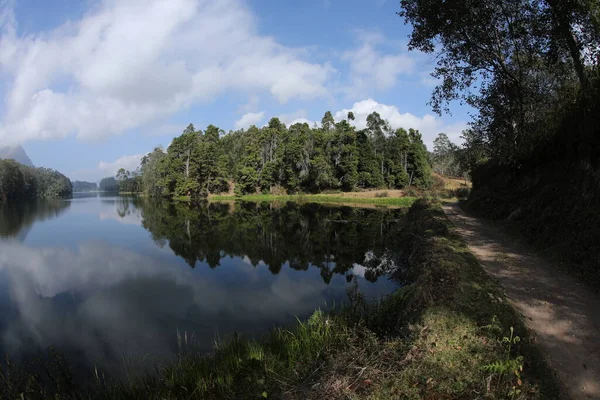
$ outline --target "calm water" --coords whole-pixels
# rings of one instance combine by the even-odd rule
[[[7,352],[14,358],[26,357],[51,346],[63,352],[80,372],[95,365],[103,371],[122,371],[125,366],[138,368],[174,358],[178,352],[177,335],[186,333],[195,350],[209,350],[216,336],[225,337],[235,331],[255,336],[275,325],[293,324],[296,317],[304,318],[318,307],[341,302],[351,281],[355,280],[369,299],[391,291],[397,286],[380,273],[397,263],[395,233],[403,211],[360,209],[319,205],[215,204],[200,206],[177,205],[138,198],[81,196],[71,200],[0,207],[0,352]]]

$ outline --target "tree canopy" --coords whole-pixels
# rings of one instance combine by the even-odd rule
[[[402,0],[399,15],[413,27],[408,48],[435,54],[437,63],[433,76],[441,81],[432,93],[431,104],[438,113],[448,109],[449,103],[455,100],[463,101],[475,108],[477,112],[466,142],[477,146],[476,154],[483,150],[487,153],[481,159],[492,159],[498,163],[516,165],[528,159],[550,141],[561,128],[565,114],[577,103],[583,101],[582,109],[590,109],[590,104],[598,105],[598,64],[600,60],[600,7],[598,1],[517,0],[462,1]],[[587,128],[589,136],[599,136],[593,130]]]
[[[62,198],[71,196],[73,191],[71,182],[68,178],[57,171],[45,168],[38,168],[26,166],[18,163],[12,160],[0,160],[0,203],[8,201],[29,200],[39,198]]]
[[[167,149],[157,148],[142,159],[140,170],[134,173],[121,171],[117,179],[122,184],[135,176],[137,187],[151,195],[176,197],[185,196],[200,198],[212,194],[230,191],[230,182],[234,182],[236,194],[264,193],[276,191],[297,192],[315,192],[327,190],[339,190],[350,191],[359,188],[401,188],[412,184],[421,187],[428,187],[431,183],[431,168],[427,159],[427,150],[418,131],[401,129],[393,130],[388,122],[375,112],[368,117],[367,130],[358,130],[350,123],[355,117],[350,111],[347,120],[336,122],[330,112],[326,112],[320,126],[310,127],[305,123],[297,123],[288,128],[277,118],[272,118],[268,124],[261,128],[253,126],[246,130],[232,131],[226,134],[216,126],[209,125],[205,131],[197,130],[191,123],[171,144]]]

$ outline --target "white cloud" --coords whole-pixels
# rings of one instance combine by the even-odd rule
[[[265,278],[261,270],[249,267],[240,259],[227,260],[227,270],[244,278],[244,284],[232,291],[230,283],[211,273],[198,274],[191,268],[133,252],[104,242],[84,242],[73,248],[31,248],[14,241],[0,241],[0,272],[7,285],[6,294],[15,313],[3,321],[0,343],[4,349],[15,356],[34,347],[46,348],[52,346],[73,349],[90,365],[114,370],[115,364],[111,355],[121,355],[126,348],[128,356],[146,359],[149,350],[156,356],[173,356],[172,340],[179,323],[192,328],[199,345],[210,346],[214,339],[216,326],[220,334],[226,335],[248,328],[249,321],[255,326],[270,326],[293,322],[293,315],[303,315],[320,306],[335,293],[343,295],[347,286],[341,276],[326,285],[318,274],[300,274],[286,267],[276,276]],[[199,324],[187,322],[190,311],[194,313]],[[72,301],[66,310],[61,299],[68,295]],[[165,330],[165,321],[171,322],[172,330]],[[210,326],[202,326],[202,321],[211,321]]]
[[[334,118],[338,121],[346,118],[349,111],[353,112],[355,116],[354,125],[359,129],[365,129],[367,116],[373,112],[378,112],[384,120],[388,120],[393,129],[402,128],[408,129],[411,128],[419,130],[428,149],[432,151],[432,143],[438,133],[442,132],[446,133],[453,142],[460,143],[460,134],[467,126],[466,122],[460,121],[449,125],[432,115],[426,114],[421,117],[408,113],[401,113],[397,107],[379,103],[372,99],[367,99],[356,103],[349,109],[344,109],[339,111],[334,114]]]
[[[140,154],[133,155],[129,155],[123,156],[116,160],[112,162],[101,161],[98,165],[98,169],[102,174],[102,176],[115,176],[117,172],[120,168],[124,168],[126,170],[133,171],[139,167],[141,159],[144,155]]]
[[[149,136],[166,136],[168,135],[174,137],[180,135],[187,125],[188,124],[182,123],[165,123],[157,125],[151,125],[144,129],[144,133]]]
[[[251,95],[246,103],[240,106],[238,110],[238,113],[244,113],[253,112],[257,109],[260,102],[260,97],[255,95]]]
[[[312,127],[315,121],[312,121],[307,118],[307,114],[306,110],[299,110],[292,113],[285,114],[281,114],[278,118],[288,127],[289,127],[297,123],[306,123]]]
[[[239,120],[235,122],[235,129],[246,129],[253,125],[258,125],[263,119],[265,113],[266,112],[263,111],[254,113],[250,112],[243,115]]]
[[[113,220],[120,223],[124,225],[142,226],[142,216],[140,211],[136,209],[131,210],[127,210],[127,212],[121,213],[116,208],[112,208],[107,210],[102,211],[98,214],[99,220]]]
[[[257,21],[242,0],[102,0],[99,6],[79,20],[67,23],[51,31],[34,35],[20,36],[16,33],[14,18],[7,7],[1,10],[0,71],[8,80],[9,90],[5,98],[5,112],[0,127],[0,142],[14,144],[33,139],[60,138],[74,134],[81,138],[97,138],[115,134],[158,120],[196,103],[210,101],[227,91],[266,92],[282,103],[292,99],[310,99],[327,95],[326,83],[333,70],[332,66],[304,61],[304,51],[283,46],[270,37],[258,34]]]
[[[396,86],[399,75],[407,75],[411,74],[415,71],[416,63],[414,56],[408,56],[408,49],[404,52],[398,52],[394,54],[385,54],[378,50],[378,46],[384,42],[385,38],[379,33],[361,31],[357,33],[360,43],[359,47],[343,53],[342,59],[348,63],[350,68],[349,85],[342,90],[349,96],[357,96],[371,93],[375,90],[386,90]]]

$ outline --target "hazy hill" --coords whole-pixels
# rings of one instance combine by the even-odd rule
[[[79,181],[74,181],[73,184],[73,190],[76,192],[83,192],[94,191],[98,190],[98,186],[97,183],[93,182]]]
[[[22,164],[27,166],[34,167],[33,163],[26,153],[22,146],[17,146],[13,147],[0,147],[0,159],[12,159]]]

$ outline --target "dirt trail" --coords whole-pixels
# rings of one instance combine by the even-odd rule
[[[443,209],[466,240],[469,246],[489,274],[497,280],[504,289],[511,302],[522,315],[538,346],[556,372],[563,389],[565,398],[578,399],[600,399],[600,296],[565,274],[513,238],[486,222],[470,216],[457,205],[445,205]]]

